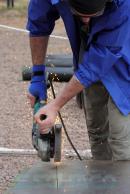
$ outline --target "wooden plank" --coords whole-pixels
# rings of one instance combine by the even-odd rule
[[[56,167],[49,163],[45,163],[41,162],[37,165],[32,167],[31,169],[19,176],[15,183],[15,186],[9,190],[8,194],[65,194],[122,194],[130,194],[130,162],[126,162],[124,161],[120,162],[104,161],[89,161],[85,162],[77,161],[67,161]]]

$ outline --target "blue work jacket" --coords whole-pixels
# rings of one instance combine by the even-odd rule
[[[130,4],[129,0],[114,0],[111,2],[107,3],[106,10],[105,8],[104,14],[96,18],[92,18],[90,24],[90,28],[89,33],[86,37],[86,49],[83,54],[82,60],[81,61],[74,73],[77,78],[85,87],[89,87],[93,82],[101,81],[104,85],[113,99],[113,100],[119,109],[124,115],[128,115],[130,112]],[[30,31],[32,36],[49,35],[52,31],[54,27],[54,21],[61,16],[64,22],[76,63],[78,59],[79,53],[79,46],[78,41],[81,37],[77,37],[77,32],[75,24],[66,1],[54,0],[50,0],[51,7],[53,7],[53,13],[48,11],[48,7],[44,5],[44,7],[37,7],[37,1],[45,4],[45,0],[31,0],[29,11],[29,17],[28,28]],[[42,16],[40,18],[39,12]],[[44,13],[43,10],[47,10]],[[32,5],[35,4],[35,6]]]

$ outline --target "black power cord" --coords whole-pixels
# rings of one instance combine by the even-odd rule
[[[80,155],[72,142],[69,136],[65,125],[62,117],[60,112],[58,112],[59,117],[61,121],[64,131],[69,142],[76,154],[80,161],[81,160],[82,160],[81,156]],[[52,80],[49,80],[52,92],[54,100],[56,97],[53,85]]]

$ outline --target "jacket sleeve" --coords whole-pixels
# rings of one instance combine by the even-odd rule
[[[43,36],[50,35],[54,28],[55,24],[55,20],[59,18],[59,15],[57,11],[51,3],[47,0],[30,0],[30,2],[28,8],[28,15],[27,30],[31,31],[30,32],[30,36]]]
[[[98,33],[98,36],[96,40],[91,42],[88,51],[85,51],[83,56],[82,61],[79,65],[77,70],[75,71],[75,75],[80,82],[86,87],[90,86],[92,83],[102,79],[103,76],[107,75],[107,74],[110,70],[122,56],[121,52],[124,46],[128,42],[129,32],[126,32],[126,29],[130,29],[129,24],[130,26],[130,24],[125,16],[120,22],[119,21],[117,26],[113,26],[112,28],[109,28]]]
[[[120,54],[118,54],[118,49],[117,47],[114,51],[114,54],[109,48],[96,44],[91,44],[89,51],[85,52],[84,55],[82,62],[79,66],[77,70],[75,71],[75,75],[80,82],[86,87],[90,86],[93,82],[95,82],[99,80],[101,80],[102,76],[103,76],[107,73],[120,57]]]

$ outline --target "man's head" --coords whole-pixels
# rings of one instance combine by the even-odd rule
[[[69,3],[73,13],[79,16],[87,19],[88,18],[101,15],[103,12],[105,8],[106,2],[109,0],[69,0]]]

